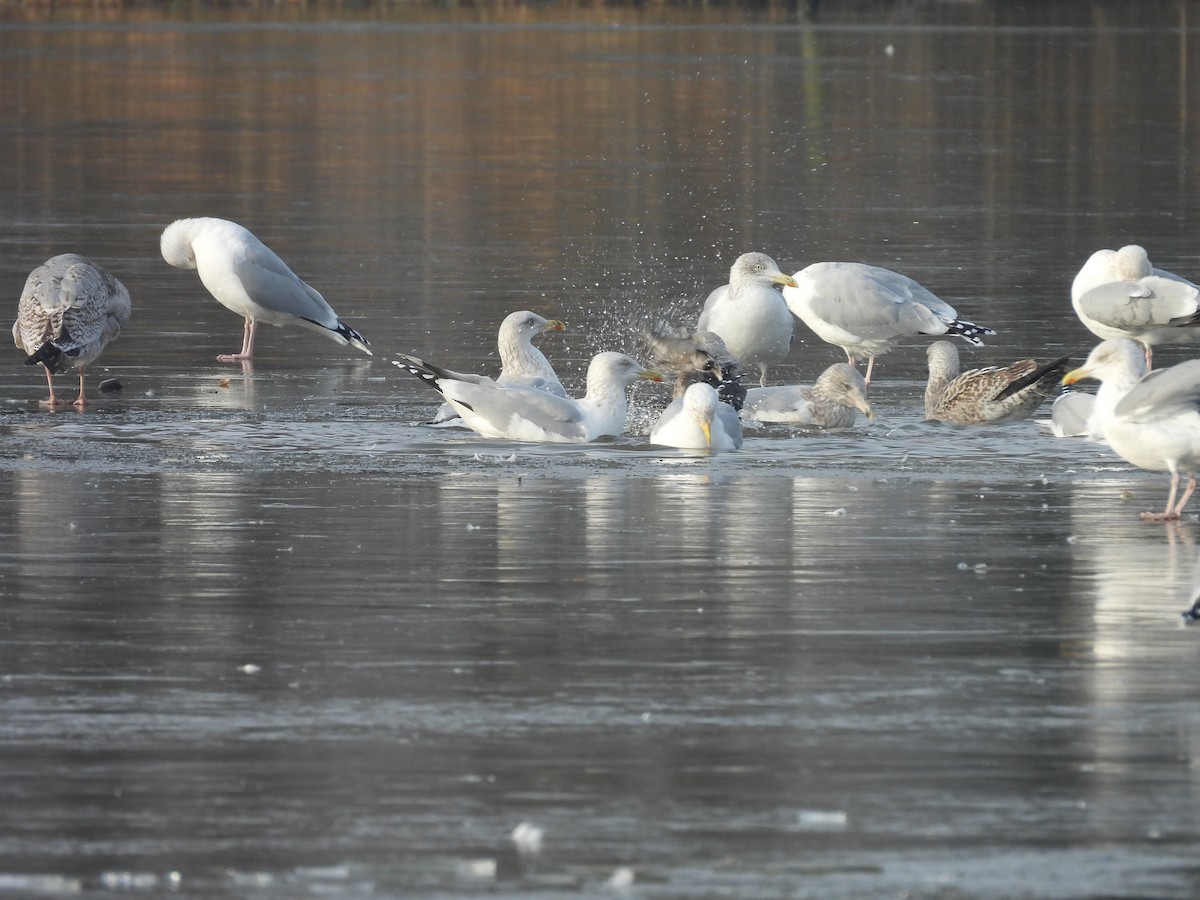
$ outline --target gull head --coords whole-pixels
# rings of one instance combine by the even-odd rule
[[[181,219],[175,221],[165,229],[160,238],[160,250],[165,261],[172,266],[183,269],[196,269],[197,265],[192,243],[195,236],[197,219]]]
[[[711,448],[712,444],[711,425],[717,410],[717,406],[720,401],[718,393],[711,385],[701,382],[690,384],[684,393],[683,398],[684,413],[692,419],[704,434],[706,447]]]
[[[794,277],[784,274],[771,257],[761,252],[749,252],[738,257],[730,271],[730,286],[753,285],[772,287],[781,286],[797,287]]]
[[[837,363],[827,368],[819,377],[815,385],[831,400],[845,407],[856,409],[863,413],[869,420],[873,420],[873,412],[866,395],[867,387],[864,376],[854,367],[846,363]]]
[[[1070,385],[1086,378],[1091,378],[1104,382],[1124,382],[1133,383],[1141,379],[1146,373],[1145,355],[1136,342],[1122,338],[1102,342],[1093,349],[1083,365],[1066,373],[1061,384]]]

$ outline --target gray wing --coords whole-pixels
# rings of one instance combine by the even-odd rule
[[[1200,360],[1191,360],[1166,369],[1154,371],[1147,375],[1123,397],[1114,410],[1114,415],[1127,421],[1148,422],[1174,417],[1183,413],[1200,411]]]
[[[310,320],[328,329],[337,330],[339,322],[336,314],[320,293],[300,279],[270,248],[260,242],[255,246],[247,247],[243,260],[232,270],[241,282],[248,296],[258,304],[275,312]]]
[[[442,386],[444,394],[461,413],[464,406],[474,415],[485,421],[496,431],[517,439],[535,440],[524,429],[537,429],[566,440],[583,441],[587,438],[583,412],[575,401],[532,388],[522,387],[500,387],[489,379],[485,382],[473,381],[459,382]]]
[[[1085,293],[1079,300],[1080,310],[1091,319],[1117,329],[1133,329],[1150,326],[1165,326],[1184,323],[1194,318],[1200,308],[1200,289],[1195,285],[1177,276],[1171,277],[1152,275],[1135,282],[1111,282],[1097,287]]]
[[[954,309],[911,278],[889,270],[860,264],[824,263],[809,267],[799,275],[816,279],[819,290],[810,290],[809,304],[814,313],[823,320],[865,338],[878,339],[907,334],[944,334],[947,323],[958,318]]]
[[[741,422],[736,410],[727,403],[722,402],[718,404],[712,428],[724,431],[736,448],[741,448],[743,441],[743,434]]]

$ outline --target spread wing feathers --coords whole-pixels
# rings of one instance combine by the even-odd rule
[[[644,332],[643,339],[653,365],[677,373],[672,396],[681,397],[689,385],[696,382],[707,383],[717,389],[719,399],[737,410],[742,409],[747,389],[740,383],[744,374],[738,361],[729,351],[719,336],[701,329],[694,331],[682,326],[673,327],[664,323],[655,323]]]
[[[1200,325],[1200,291],[1197,286],[1178,277],[1151,275],[1137,281],[1111,282],[1092,289],[1079,298],[1079,309],[1088,317],[1113,328],[1135,328],[1155,325],[1166,326],[1179,326]]]
[[[1151,372],[1133,387],[1117,405],[1114,411],[1114,416],[1130,421],[1148,422],[1177,416],[1182,413],[1200,411],[1200,360],[1192,360],[1164,369]]]
[[[130,318],[131,306],[128,292],[122,283],[86,258],[73,254],[63,254],[49,260],[30,274],[18,306],[18,317],[13,329],[14,343],[28,354],[26,365],[43,364],[54,371],[64,371],[72,365],[89,362],[97,357],[105,345],[119,334],[122,327]]]

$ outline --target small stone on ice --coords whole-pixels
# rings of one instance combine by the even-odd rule
[[[513,830],[510,835],[519,853],[523,855],[535,855],[541,852],[544,829],[527,822],[521,822]]]
[[[617,888],[625,888],[631,886],[635,881],[635,875],[634,871],[631,867],[624,866],[616,868],[606,883],[608,887]]]
[[[261,671],[261,667],[255,664],[249,663],[239,667],[239,671],[240,671],[246,674],[256,674]]]

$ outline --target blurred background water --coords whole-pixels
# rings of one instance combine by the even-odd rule
[[[1032,423],[968,430],[921,423],[924,351],[917,341],[881,359],[872,393],[877,421],[834,434],[775,426],[753,432],[743,453],[704,458],[647,446],[644,431],[665,393],[638,387],[629,437],[584,448],[513,445],[422,426],[437,397],[386,360],[399,350],[474,372],[494,368],[496,323],[519,307],[568,321],[542,345],[574,388],[597,349],[635,350],[645,321],[690,321],[741,251],[765,250],[790,272],[830,258],[877,263],[909,274],[998,334],[967,365],[1085,354],[1094,341],[1070,311],[1069,281],[1093,249],[1142,242],[1157,265],[1196,278],[1196,72],[1200,70],[1200,3],[834,2],[816,4],[592,4],[0,5],[0,286],[13,314],[27,272],[53,254],[79,251],[112,270],[133,294],[134,320],[94,369],[125,386],[80,412],[39,410],[45,380],[11,352],[0,381],[0,896],[131,891],[201,897],[552,895],[614,891],[636,896],[1193,897],[1200,890],[1195,633],[1180,624],[1196,570],[1196,523],[1144,526],[1136,512],[1164,504],[1166,478],[1133,470],[1100,446],[1048,438]],[[374,344],[372,360],[298,329],[262,331],[252,368],[216,363],[240,341],[240,322],[158,254],[158,234],[175,217],[228,217],[251,228]],[[801,327],[781,379],[809,380],[841,355]],[[1191,356],[1186,345],[1155,354],[1162,366]]]

